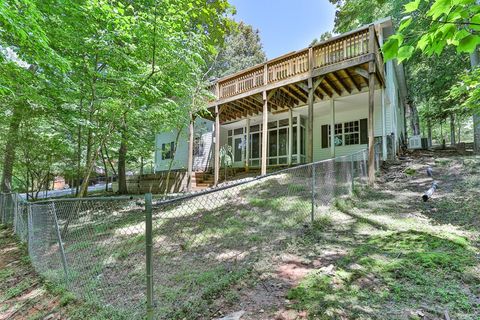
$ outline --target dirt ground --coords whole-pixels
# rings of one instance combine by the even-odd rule
[[[0,230],[0,319],[4,320],[9,319],[65,319],[65,315],[62,311],[60,297],[50,293],[42,283],[27,259],[25,250],[19,247],[19,245],[11,235],[11,230],[4,228]]]
[[[448,151],[423,151],[407,154],[398,161],[384,164],[374,187],[356,191],[352,198],[339,200],[332,209],[319,213],[313,226],[305,226],[289,219],[294,204],[291,197],[280,198],[274,192],[251,189],[245,199],[236,198],[226,205],[193,217],[187,216],[173,220],[179,227],[164,218],[158,226],[156,240],[162,240],[167,233],[174,240],[183,239],[170,257],[164,242],[163,255],[156,258],[161,271],[156,275],[159,305],[171,303],[184,313],[175,319],[220,319],[236,312],[240,320],[349,319],[480,319],[480,159],[458,155]],[[90,307],[73,303],[71,295],[39,280],[29,263],[24,248],[19,247],[7,229],[0,229],[0,319],[110,319],[109,314],[100,315]],[[213,266],[207,260],[223,258],[218,254],[247,245],[245,252],[260,252],[261,256],[249,271],[230,268],[231,264]],[[118,259],[137,266],[134,253],[143,248],[143,237],[128,233],[130,246],[122,245],[125,252]],[[434,181],[439,184],[430,201],[423,202],[421,197]],[[281,234],[283,223],[294,227],[295,233]],[[75,249],[77,254],[93,246],[90,240]],[[130,229],[144,219],[140,216],[124,224]],[[132,268],[129,279],[145,277]],[[167,280],[159,275],[168,275],[168,267],[175,271]],[[433,179],[427,176],[427,167],[432,167]],[[309,203],[299,198],[296,205],[303,206]],[[111,245],[104,256],[110,257]],[[133,290],[131,284],[124,289]],[[192,292],[199,296],[193,300]],[[271,229],[272,224],[280,227]]]
[[[218,319],[234,312],[243,311],[242,320],[265,319],[287,320],[304,319],[480,319],[480,241],[480,158],[460,156],[450,151],[418,151],[407,154],[397,161],[384,164],[374,187],[359,192],[350,200],[341,202],[327,215],[328,219],[289,244],[282,254],[271,258],[271,264],[254,280],[237,286],[236,300],[225,309],[226,300],[217,301],[220,310],[217,314]],[[439,187],[427,202],[422,201],[422,196],[432,185],[435,180]],[[432,169],[433,177],[427,176],[427,167]]]

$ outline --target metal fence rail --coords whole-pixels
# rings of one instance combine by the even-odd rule
[[[113,318],[126,319],[148,318],[153,319],[194,319],[208,317],[211,312],[211,304],[225,291],[248,275],[269,273],[291,240],[303,236],[312,225],[321,224],[337,199],[350,195],[353,188],[367,184],[367,151],[363,150],[354,154],[286,169],[264,176],[197,193],[170,199],[154,200],[147,194],[144,200],[124,197],[49,200],[38,202],[25,202],[16,194],[0,194],[0,214],[3,224],[12,225],[20,239],[27,242],[32,263],[37,271],[48,279],[64,286],[81,298],[95,303]],[[379,148],[376,148],[377,168],[380,157]]]

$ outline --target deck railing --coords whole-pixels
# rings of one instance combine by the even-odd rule
[[[377,36],[370,37],[370,32],[375,33],[374,29],[366,27],[341,37],[332,39],[309,48],[304,49],[267,62],[263,65],[258,66],[251,68],[227,78],[219,80],[217,89],[212,88],[212,92],[218,91],[217,95],[219,99],[230,97],[270,84],[307,74],[313,70],[371,53],[375,54],[379,66],[383,66],[383,60]],[[369,52],[369,39],[374,39],[374,52]]]

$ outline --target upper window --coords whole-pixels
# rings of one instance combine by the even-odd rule
[[[162,160],[173,159],[174,155],[174,142],[169,142],[171,143],[166,143],[162,144]]]

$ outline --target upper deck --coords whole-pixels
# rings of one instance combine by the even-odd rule
[[[218,80],[212,85],[211,89],[216,98],[209,106],[213,112],[213,106],[222,106],[222,121],[230,121],[261,113],[263,104],[259,95],[263,92],[269,92],[269,108],[279,109],[304,105],[307,99],[306,82],[311,81],[320,81],[315,90],[315,97],[322,100],[337,95],[350,94],[355,90],[360,91],[369,85],[363,76],[362,68],[365,72],[372,72],[371,61],[373,63],[378,83],[384,83],[384,76],[383,59],[375,25],[370,25],[351,32],[343,34],[302,50],[290,53]]]

